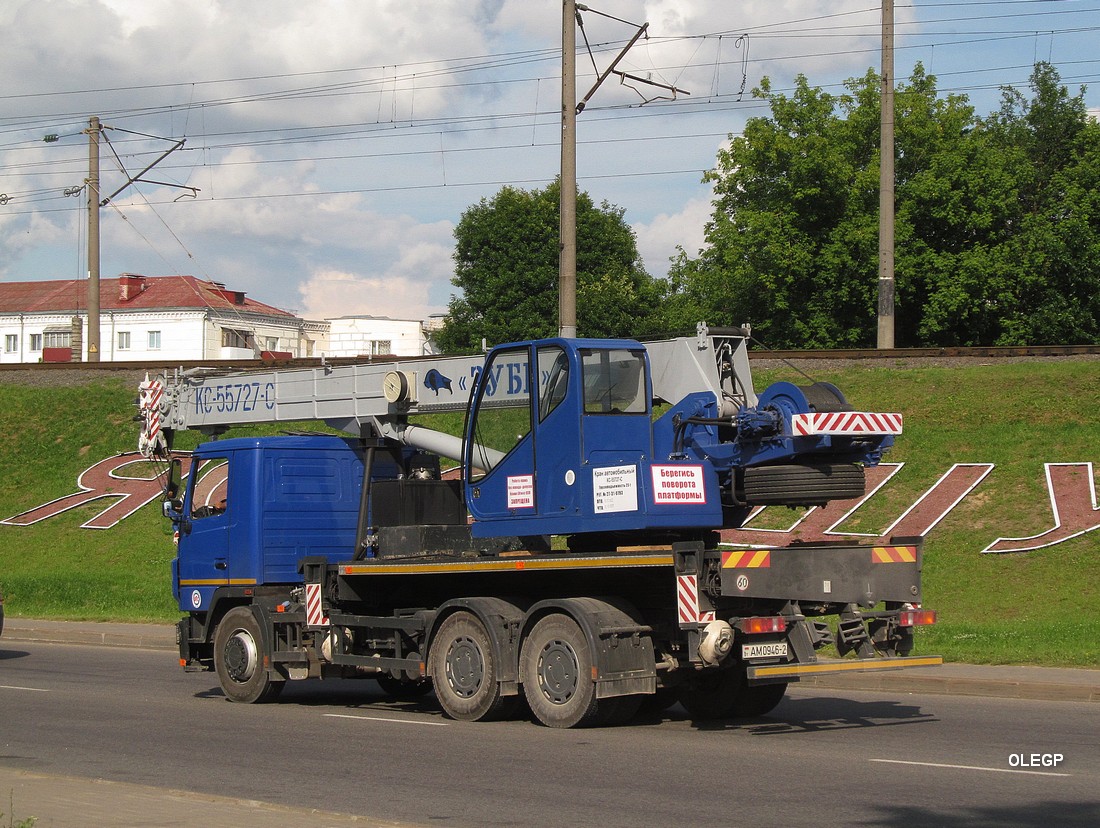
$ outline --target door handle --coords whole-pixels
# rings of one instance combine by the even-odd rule
[[[224,560],[219,560],[215,562],[215,569],[223,571],[227,569],[227,562]]]

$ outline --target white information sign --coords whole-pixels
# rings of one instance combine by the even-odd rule
[[[519,475],[507,477],[507,505],[508,509],[527,508],[535,507],[533,475]]]
[[[659,504],[695,503],[706,504],[706,496],[702,465],[678,465],[655,465],[651,467],[654,503]]]
[[[593,481],[594,513],[602,513],[636,511],[638,507],[637,467],[633,465],[598,468],[592,470]]]

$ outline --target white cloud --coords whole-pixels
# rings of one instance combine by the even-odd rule
[[[449,274],[430,276],[421,269],[414,275],[408,275],[405,266],[416,259],[430,271],[438,271],[440,249],[424,248],[393,267],[386,274],[374,275],[330,270],[316,271],[298,288],[301,299],[300,315],[308,319],[327,319],[353,315],[365,315],[403,319],[423,320],[430,314],[444,311],[445,307],[426,304],[426,299],[433,282],[446,282]]]
[[[682,248],[689,257],[696,257],[704,242],[704,226],[711,216],[713,208],[710,198],[697,198],[689,201],[676,213],[660,213],[650,221],[631,225],[637,236],[639,250],[650,274],[656,277],[663,277],[667,272],[670,260],[677,255],[677,248]]]
[[[8,279],[56,278],[82,272],[82,201],[60,195],[87,175],[87,141],[81,133],[93,113],[113,127],[154,135],[187,137],[187,146],[161,163],[150,177],[199,187],[197,198],[176,200],[182,191],[143,185],[103,212],[103,272],[187,272],[225,282],[263,302],[317,316],[357,312],[418,318],[445,307],[451,291],[453,229],[464,209],[497,191],[502,182],[539,188],[557,172],[560,5],[519,0],[312,0],[205,0],[3,0],[0,4],[0,38],[4,43],[4,94],[0,98],[0,192],[19,195],[0,208],[0,275]],[[878,8],[855,0],[605,0],[592,8],[634,23],[649,22],[649,34],[626,57],[620,67],[690,91],[677,107],[638,109],[638,94],[610,79],[598,92],[579,123],[581,188],[626,210],[650,273],[663,275],[678,246],[695,256],[710,212],[709,190],[698,182],[725,134],[739,132],[748,116],[764,113],[759,104],[734,102],[745,71],[745,96],[767,74],[783,90],[797,71],[823,87],[877,64]],[[633,31],[630,25],[585,11],[585,29],[603,69]],[[110,138],[132,174],[169,146],[113,131]],[[126,180],[104,147],[103,181],[108,192]],[[590,87],[594,71],[583,50],[578,60],[580,94]],[[936,46],[936,70],[945,71],[949,49]],[[916,6],[897,10],[898,21],[922,11]],[[46,132],[61,133],[60,142],[42,144]],[[734,45],[742,32],[749,32],[747,48]]]

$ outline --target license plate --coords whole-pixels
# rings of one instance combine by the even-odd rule
[[[751,659],[781,657],[786,657],[788,654],[788,646],[787,642],[774,642],[768,643],[747,644],[742,645],[742,659]]]

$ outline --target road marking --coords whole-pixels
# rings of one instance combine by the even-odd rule
[[[885,759],[870,759],[871,762],[899,764],[950,769],[959,769],[994,772],[1060,777],[1068,777],[1072,774],[1064,773],[1015,769],[936,763]]]
[[[34,692],[50,692],[49,689],[6,685],[0,685],[0,689],[9,690],[18,690]]]
[[[413,720],[405,720],[393,718],[369,716],[363,716],[340,714],[322,714],[326,717],[375,721],[406,724],[413,725],[436,726],[449,726],[450,722],[421,721]]]

